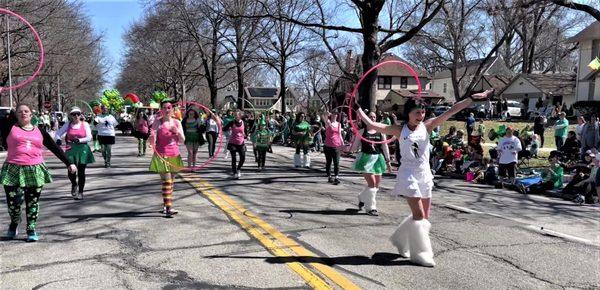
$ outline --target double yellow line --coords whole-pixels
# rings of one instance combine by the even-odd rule
[[[360,288],[333,268],[324,264],[317,255],[306,249],[242,206],[226,194],[216,188],[206,181],[196,175],[184,173],[180,173],[181,177],[209,199],[242,227],[247,232],[260,242],[267,250],[277,257],[288,258],[298,258],[298,261],[285,263],[309,285],[315,289],[334,289],[331,283],[342,289],[360,289]],[[302,258],[310,258],[311,262],[304,263],[300,262]]]

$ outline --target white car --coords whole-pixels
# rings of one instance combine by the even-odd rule
[[[507,108],[508,106],[507,115],[507,119],[509,119],[512,117],[521,117],[522,114],[521,113],[522,106],[520,102],[511,100],[507,100]]]

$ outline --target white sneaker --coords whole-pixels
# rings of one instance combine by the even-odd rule
[[[242,175],[240,170],[238,170],[237,175],[238,180]]]

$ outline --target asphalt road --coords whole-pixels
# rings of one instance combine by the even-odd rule
[[[380,217],[372,217],[356,211],[356,195],[363,185],[361,177],[347,170],[351,160],[343,160],[342,184],[335,186],[327,183],[322,168],[323,155],[313,154],[313,169],[293,169],[290,148],[274,147],[275,153],[268,155],[267,170],[257,173],[250,151],[241,180],[232,180],[228,172],[228,160],[218,159],[216,163],[200,173],[187,173],[177,177],[174,206],[181,212],[174,219],[165,219],[159,212],[162,207],[158,175],[148,172],[149,157],[135,158],[137,147],[131,137],[118,137],[112,168],[106,170],[99,161],[89,169],[85,200],[71,200],[66,172],[54,157],[47,159],[56,181],[44,189],[38,230],[42,239],[37,243],[26,243],[22,240],[0,241],[0,289],[90,289],[107,288],[130,289],[233,289],[282,289],[311,288],[416,289],[437,288],[470,289],[525,288],[530,289],[578,288],[591,289],[600,287],[600,208],[576,205],[568,202],[472,185],[456,180],[438,179],[434,196],[432,240],[438,266],[434,268],[418,267],[399,257],[388,240],[398,222],[410,212],[404,201],[388,195],[394,181],[394,176],[386,176],[378,200]],[[0,219],[8,223],[7,210],[1,210]]]

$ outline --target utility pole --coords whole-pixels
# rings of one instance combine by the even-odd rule
[[[9,87],[12,87],[12,80],[11,61],[10,40],[10,32],[9,19],[8,14],[5,14],[6,25],[7,35],[7,45],[8,65],[8,69]],[[9,89],[9,107],[13,108],[13,96],[12,89]]]

